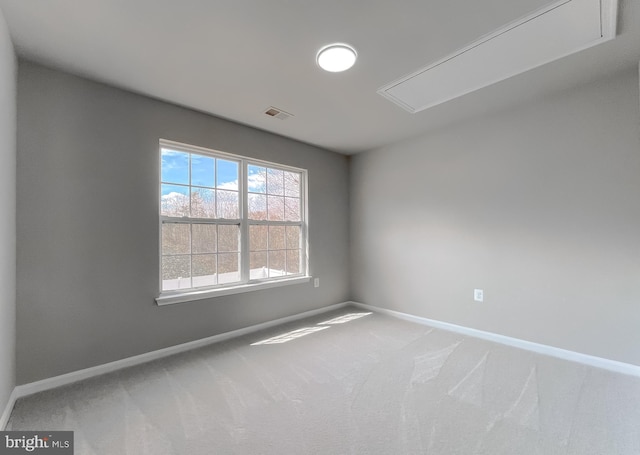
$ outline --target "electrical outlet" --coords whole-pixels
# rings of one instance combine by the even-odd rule
[[[482,289],[474,289],[474,300],[478,302],[482,302],[483,301],[484,293]]]
[[[314,278],[314,287],[317,288],[320,286],[320,282],[319,278]]]

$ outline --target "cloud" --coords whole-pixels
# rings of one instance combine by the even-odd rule
[[[189,207],[189,196],[181,193],[176,192],[172,192],[161,196],[161,204],[164,211],[168,211],[172,212],[181,208],[185,207]]]
[[[259,173],[255,173],[253,174],[249,174],[247,180],[248,186],[248,190],[252,192],[265,192],[266,186],[266,178],[265,174]]]
[[[257,192],[264,193],[266,188],[266,179],[264,174],[249,174],[247,179],[248,187],[249,192]],[[218,185],[218,189],[238,191],[239,183],[237,179],[232,181],[226,182]]]
[[[162,148],[162,156],[183,156],[188,153],[175,150],[164,148]]]
[[[189,196],[182,193],[175,192],[171,192],[161,197],[163,202],[176,201],[187,201],[189,200]]]

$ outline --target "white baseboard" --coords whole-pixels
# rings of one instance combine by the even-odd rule
[[[36,393],[48,390],[100,375],[212,344],[274,327],[283,324],[343,308],[350,305],[370,311],[429,326],[526,350],[624,374],[640,377],[640,366],[589,355],[484,331],[377,307],[357,302],[349,301],[282,318],[170,347],[50,378],[22,385],[16,386],[12,392],[0,418],[0,431],[5,428],[17,399]]]
[[[357,302],[348,302],[352,305],[368,311],[376,312],[420,324],[498,343],[582,364],[623,374],[640,377],[640,366],[608,359],[576,352],[555,347],[475,329],[439,321],[373,306]]]
[[[0,431],[3,431],[5,429],[8,422],[16,401],[18,397],[17,394],[16,388],[14,388],[9,396],[8,401],[3,412],[0,416]]]
[[[16,386],[12,394],[13,401],[8,404],[5,410],[7,421],[16,399],[76,382],[82,380],[162,358],[212,344],[274,327],[280,325],[342,308],[351,304],[351,302],[345,302],[266,322],[182,344],[115,361],[89,368],[22,385]],[[5,428],[1,424],[0,428]]]

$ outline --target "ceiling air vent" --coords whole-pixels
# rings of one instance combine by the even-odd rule
[[[378,93],[412,113],[418,112],[495,83],[542,65],[614,38],[616,34],[617,0],[561,0],[510,24],[441,59],[426,66],[379,89]]]
[[[267,115],[281,120],[285,120],[293,116],[293,114],[291,114],[285,111],[274,107],[272,106],[267,109],[263,112]]]

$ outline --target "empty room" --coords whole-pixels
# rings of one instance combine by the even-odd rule
[[[267,1],[255,0],[0,0],[0,347],[0,454],[285,454],[640,455],[640,2],[633,0]]]

